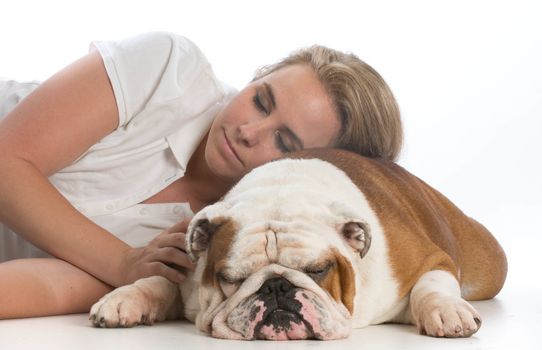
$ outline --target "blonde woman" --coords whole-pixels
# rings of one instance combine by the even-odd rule
[[[401,149],[402,131],[398,107],[390,90],[378,73],[354,56],[319,46],[304,49],[276,64],[262,68],[245,88],[238,92],[219,81],[201,51],[187,38],[158,31],[119,41],[93,43],[89,53],[42,83],[0,82],[0,303],[0,319],[86,312],[94,302],[112,289],[151,275],[161,275],[175,282],[181,282],[187,269],[193,268],[184,251],[184,230],[192,214],[220,198],[235,182],[256,166],[303,148],[332,147],[348,149],[367,156],[395,159]]]

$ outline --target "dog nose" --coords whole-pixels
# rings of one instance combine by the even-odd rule
[[[264,295],[268,294],[283,295],[292,290],[295,287],[289,281],[282,277],[276,277],[265,281],[258,291],[258,293],[264,294]]]

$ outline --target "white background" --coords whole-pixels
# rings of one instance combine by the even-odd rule
[[[506,250],[535,248],[542,242],[539,218],[542,211],[542,5],[536,1],[292,1],[160,1],[29,1],[17,0],[0,4],[0,77],[22,80],[45,79],[59,69],[86,53],[91,40],[117,39],[147,31],[164,30],[183,34],[197,43],[210,60],[219,78],[241,89],[257,67],[277,60],[296,48],[316,43],[353,52],[380,72],[392,88],[401,107],[405,129],[405,145],[399,163],[445,194],[468,214],[485,224],[503,244]],[[518,255],[518,261],[529,264],[524,255]]]
[[[152,30],[165,30],[185,35],[197,43],[209,58],[219,78],[241,89],[257,67],[274,61],[299,47],[318,43],[355,53],[379,71],[389,83],[401,107],[406,134],[404,150],[399,163],[445,194],[467,213],[486,225],[501,242],[509,258],[509,275],[504,289],[497,299],[475,304],[483,314],[485,327],[475,337],[462,340],[437,340],[416,336],[414,329],[387,325],[357,331],[346,342],[326,343],[326,348],[352,348],[362,343],[371,348],[462,348],[542,348],[538,330],[542,317],[540,263],[542,194],[542,1],[479,1],[473,0],[429,1],[316,1],[275,0],[259,1],[135,1],[96,0],[87,2],[71,1],[17,1],[0,2],[0,77],[22,80],[43,80],[72,61],[85,54],[90,41],[121,38]],[[191,325],[179,329],[177,323],[132,330],[129,336],[120,336],[129,330],[99,333],[88,326],[85,315],[70,317],[4,321],[0,327],[2,343],[10,348],[51,348],[81,346],[88,348],[140,348],[221,347],[225,344],[203,336]],[[287,343],[293,348],[315,347],[316,343]],[[250,348],[277,345],[266,343],[242,343]]]

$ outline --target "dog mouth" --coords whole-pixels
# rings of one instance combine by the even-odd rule
[[[243,339],[250,340],[258,339],[265,340],[291,340],[314,339],[325,340],[343,338],[349,335],[350,327],[339,320],[333,318],[329,311],[318,298],[315,294],[307,290],[297,288],[286,295],[279,297],[264,296],[255,294],[246,299],[230,312],[225,321],[227,328],[237,334]],[[227,337],[226,333],[221,335],[218,329],[213,329],[213,336],[222,337]],[[218,325],[213,323],[213,328]]]
[[[265,319],[260,322],[256,327],[254,331],[254,339],[267,340],[291,340],[310,339],[315,338],[313,328],[309,322],[308,322],[298,313],[282,309],[275,309],[270,312]]]
[[[296,287],[289,281],[281,277],[268,279],[257,292],[257,300],[264,305],[262,309],[259,305],[257,310],[263,310],[263,314],[257,319],[261,320],[255,324],[253,335],[254,339],[275,340],[285,340],[306,339],[314,337],[313,328],[304,315],[303,304],[300,298],[307,297],[307,293],[298,293],[302,290]]]

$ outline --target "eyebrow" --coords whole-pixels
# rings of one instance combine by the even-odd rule
[[[264,81],[263,85],[267,95],[272,105],[272,109],[276,109],[276,101],[274,93],[272,88],[270,84]],[[291,129],[286,127],[284,130],[288,135],[297,145],[301,150],[304,149],[304,143]]]

